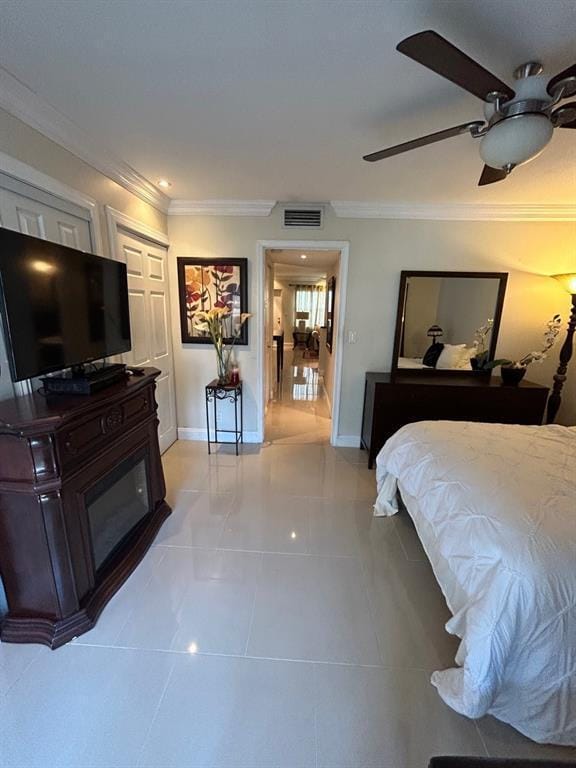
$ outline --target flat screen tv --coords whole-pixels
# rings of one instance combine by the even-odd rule
[[[13,231],[0,228],[0,264],[1,310],[7,350],[13,382],[80,365],[130,350],[131,342],[126,265],[121,263]]]

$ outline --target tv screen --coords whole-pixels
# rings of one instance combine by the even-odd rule
[[[121,263],[9,230],[0,228],[0,282],[2,297],[2,316],[12,377],[16,381],[78,365],[131,350],[131,343],[126,265]]]

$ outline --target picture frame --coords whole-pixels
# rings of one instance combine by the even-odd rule
[[[336,283],[336,276],[331,276],[327,282],[326,313],[326,346],[329,352],[332,353],[333,339],[333,328],[335,303]]]
[[[247,288],[248,258],[222,258],[178,257],[177,261],[179,305],[182,343],[189,344],[212,344],[212,340],[206,331],[199,330],[194,327],[194,316],[197,312],[204,311],[217,307],[228,307],[231,313],[231,324],[239,323],[240,315],[248,312]],[[236,345],[248,345],[248,321],[242,324]],[[233,338],[226,338],[224,343],[230,343]]]

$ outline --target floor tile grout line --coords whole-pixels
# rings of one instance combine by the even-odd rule
[[[311,506],[309,502],[307,505],[307,523],[308,545],[307,543],[308,551],[312,549],[312,513],[310,508]],[[306,554],[312,555],[313,553],[310,551]]]
[[[307,664],[351,668],[371,669],[395,672],[418,672],[431,675],[434,670],[418,666],[397,666],[382,664],[375,664],[317,659],[310,659],[283,657],[269,657],[249,654],[245,655],[211,651],[199,651],[192,653],[185,649],[145,648],[134,646],[107,645],[94,643],[74,643],[73,648],[99,648],[111,650],[150,653],[172,654],[176,656],[187,656],[191,655],[197,657],[233,659],[285,663]]]
[[[244,657],[248,657],[248,649],[252,633],[252,629],[255,616],[256,604],[260,581],[263,577],[264,561],[264,557],[262,552],[260,556],[259,576],[255,586],[250,619],[247,635],[244,653]]]
[[[397,522],[398,521],[394,520],[394,532],[399,542],[402,551],[407,561],[410,562],[410,560],[408,557],[406,549],[397,528]]]
[[[363,556],[359,558],[360,563],[361,577],[366,600],[367,602],[369,616],[372,629],[375,636],[377,649],[381,664],[384,662],[384,658],[382,650],[382,646],[377,628],[375,617],[374,608],[371,597],[370,592],[368,588],[369,580]]]
[[[38,660],[41,657],[42,653],[41,649],[38,650],[34,657],[25,666],[20,673],[12,682],[1,695],[0,699],[6,699],[15,686],[23,679],[30,669]]]
[[[314,740],[315,762],[315,768],[318,768],[319,760],[318,722],[318,716],[319,696],[316,665],[315,663],[313,666],[313,683],[314,705]]]
[[[146,580],[142,591],[146,592],[151,582],[154,577],[154,573],[156,569],[160,566],[166,557],[166,553],[162,552],[159,562],[155,564],[152,571],[149,576]],[[132,606],[128,611],[125,619],[122,623],[120,628],[114,637],[114,641],[117,641],[120,637],[132,616],[134,612],[134,607]],[[132,573],[134,574],[137,569]]]
[[[360,503],[373,504],[376,493],[364,496],[343,497],[324,494],[291,494],[272,488],[266,488],[263,492],[285,499],[302,499],[319,500],[335,502]],[[235,491],[225,491],[206,489],[192,489],[182,488],[178,489],[177,493],[201,494],[223,496],[241,496],[245,498],[250,498],[250,494],[261,495],[251,490],[247,491],[240,487],[236,487]]]
[[[153,728],[156,721],[162,704],[165,698],[167,690],[172,678],[176,663],[176,658],[174,658],[169,671],[167,675],[165,683],[156,706],[148,728],[144,737],[136,759],[136,766],[138,767],[142,765],[142,761],[144,757],[144,751]]]
[[[221,526],[219,535],[218,536],[216,550],[223,548],[219,547],[225,532],[226,527],[231,511],[229,508],[225,516],[224,520]],[[232,494],[233,498],[232,506],[234,506],[234,502],[237,498],[235,493]],[[168,546],[180,546],[178,545],[165,545]],[[190,548],[196,548],[195,546]]]
[[[480,728],[477,720],[474,720],[473,722],[479,737],[481,743],[483,747],[486,754],[485,756],[487,757],[491,757],[491,756],[481,730]]]
[[[268,550],[261,550],[214,546],[188,545],[160,543],[152,545],[155,548],[193,550],[209,551],[214,552],[234,552],[251,554],[302,557],[309,557],[328,558],[350,560],[357,560],[361,559],[361,555],[350,555],[326,553],[304,552],[292,552]],[[420,561],[410,561],[413,562],[422,562]]]

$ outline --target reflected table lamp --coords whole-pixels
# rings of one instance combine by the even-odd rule
[[[443,329],[437,325],[433,325],[427,329],[427,336],[433,339],[433,344],[437,344],[437,339],[443,335]]]
[[[552,276],[560,282],[567,292],[571,294],[572,300],[571,314],[568,322],[567,335],[559,354],[559,364],[556,372],[553,377],[554,381],[551,394],[548,401],[547,412],[547,423],[553,423],[559,409],[561,402],[561,392],[567,377],[567,368],[573,352],[573,339],[576,326],[576,273],[565,273]]]
[[[296,312],[296,319],[298,322],[298,330],[302,332],[305,331],[306,326],[306,322],[309,318],[309,312],[305,312],[301,311],[302,312]]]

